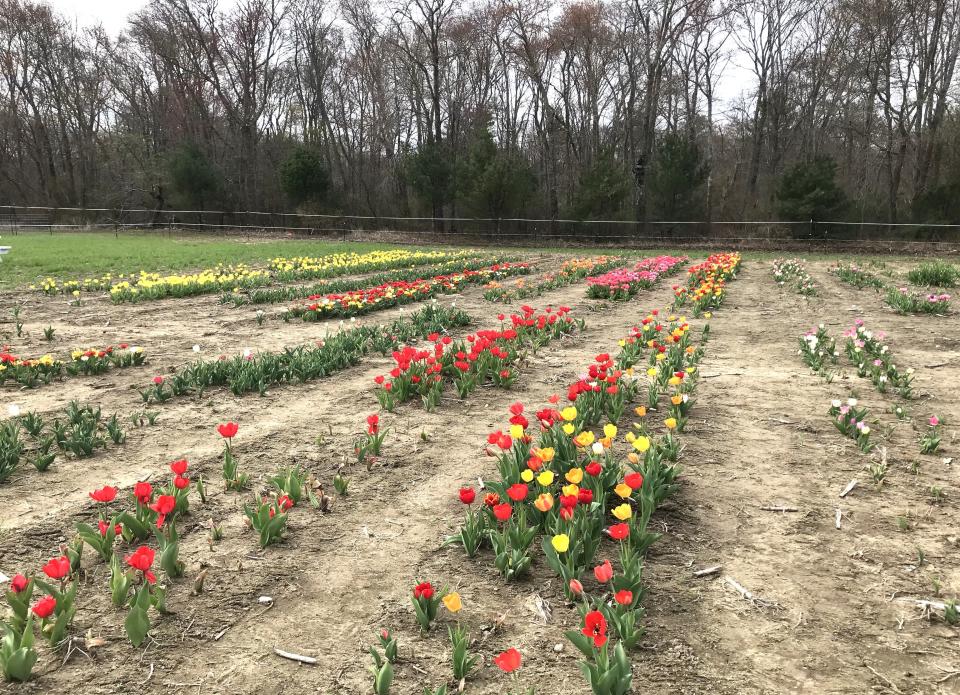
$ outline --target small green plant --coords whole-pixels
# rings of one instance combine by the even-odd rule
[[[479,655],[471,655],[469,652],[469,635],[464,627],[458,626],[448,626],[448,633],[452,647],[452,658],[453,676],[455,681],[460,681],[467,678],[476,665],[480,658]]]
[[[261,549],[280,541],[286,528],[287,514],[277,501],[262,499],[253,506],[244,504],[244,512],[249,524],[259,535],[259,542]]]
[[[960,624],[960,614],[958,614],[957,603],[955,600],[949,600],[945,602],[944,615],[945,622],[950,625],[953,626]]]
[[[264,311],[258,309],[255,314],[255,319],[258,326],[262,326],[265,320],[266,315]]]
[[[931,486],[929,489],[929,493],[933,500],[934,504],[941,504],[944,500],[944,493],[942,488],[938,486]]]
[[[911,530],[911,525],[908,517],[904,516],[898,516],[896,520],[898,527],[901,532],[907,532]]]
[[[119,445],[125,443],[126,439],[126,435],[120,426],[118,418],[116,414],[114,414],[106,421],[106,429],[113,443]]]
[[[373,677],[373,690],[375,695],[387,695],[389,694],[394,674],[391,662],[381,656],[374,646],[370,646],[370,652],[374,663],[368,667]]]
[[[51,326],[46,326],[43,330],[44,339],[49,342],[52,342],[55,338],[55,329]]]
[[[23,333],[23,324],[20,320],[20,314],[22,307],[20,306],[15,306],[12,310],[14,320],[15,324],[16,334],[17,338],[22,337]]]
[[[333,479],[334,486],[336,491],[339,496],[344,497],[348,496],[349,479],[338,472]]]
[[[955,287],[960,279],[960,271],[956,266],[941,260],[922,263],[915,268],[909,271],[907,277],[912,284],[928,287]]]

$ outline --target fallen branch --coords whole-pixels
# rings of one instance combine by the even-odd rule
[[[857,486],[858,482],[857,480],[851,480],[846,486],[840,494],[840,498],[844,498]]]
[[[881,680],[890,688],[896,693],[901,693],[902,691],[897,687],[895,683],[885,676],[876,670],[864,661],[863,665],[872,672],[875,676]]]
[[[761,506],[760,510],[766,511],[781,512],[798,512],[801,510],[797,507],[777,506]]]
[[[746,600],[758,607],[780,607],[777,603],[762,598],[755,595],[745,587],[730,576],[724,576],[721,581],[730,586],[734,589]]]
[[[836,510],[835,521],[835,525],[836,529],[840,530],[841,528],[842,512],[839,506]]]
[[[307,656],[285,651],[275,647],[274,649],[274,653],[284,658],[308,665],[314,665],[317,663],[317,659],[312,657]]]
[[[942,611],[946,609],[946,604],[943,602],[905,597],[902,597],[894,599],[899,602],[910,603],[924,611],[932,609]]]
[[[704,569],[698,570],[693,573],[693,577],[702,577],[714,574],[718,572],[722,569],[722,565],[715,565],[717,566],[708,567]]]

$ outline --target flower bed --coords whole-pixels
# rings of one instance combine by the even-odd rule
[[[780,258],[773,261],[773,276],[778,285],[782,287],[788,285],[797,293],[808,296],[816,294],[817,288],[812,278],[806,270],[801,259],[786,259]]]
[[[492,277],[500,277],[529,273],[529,265],[525,263],[502,263],[476,271],[469,270],[454,274],[409,282],[404,281],[392,282],[343,293],[309,297],[310,302],[292,307],[282,316],[286,320],[298,316],[305,321],[316,321],[334,317],[350,317],[426,299],[436,295],[460,292],[464,285],[482,282]]]
[[[609,299],[617,301],[622,301],[630,298],[642,289],[651,289],[660,276],[673,274],[679,270],[682,264],[688,261],[687,257],[660,256],[653,258],[646,258],[637,263],[631,270],[623,269],[617,269],[596,277],[587,278],[588,289],[587,296],[596,299]]]
[[[699,316],[720,306],[725,298],[725,286],[728,279],[735,278],[741,262],[741,255],[737,253],[723,253],[712,255],[704,262],[688,269],[688,286],[674,286],[675,298],[674,307],[678,308],[688,303],[692,306],[695,316]]]
[[[929,293],[925,294],[913,292],[904,287],[898,288],[889,287],[885,296],[885,302],[899,314],[928,314],[943,315],[950,312],[950,305],[951,295],[943,293]]]
[[[558,271],[545,273],[538,282],[532,284],[523,279],[517,280],[512,287],[504,287],[499,281],[493,281],[484,286],[484,298],[490,301],[508,302],[515,299],[523,299],[540,296],[547,291],[579,282],[592,273],[600,273],[617,267],[622,261],[621,257],[603,255],[594,257],[575,258],[563,262]]]

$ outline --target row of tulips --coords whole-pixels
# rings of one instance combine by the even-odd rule
[[[807,296],[815,295],[817,291],[816,285],[804,266],[804,262],[797,258],[789,259],[779,258],[772,261],[774,281],[781,287],[789,285],[796,293]]]
[[[480,270],[494,265],[512,262],[510,258],[492,258],[487,256],[448,260],[430,264],[429,269],[418,265],[407,268],[401,268],[357,278],[346,278],[325,280],[309,285],[285,285],[274,287],[224,293],[221,297],[220,302],[235,306],[279,303],[332,293],[341,293],[394,282],[419,280],[426,277],[424,271],[429,270],[434,275],[447,275],[468,270]]]
[[[578,609],[582,628],[565,633],[584,658],[580,667],[592,692],[598,695],[624,695],[632,690],[632,672],[628,655],[643,635],[643,557],[658,535],[648,529],[652,513],[678,486],[680,444],[676,432],[683,427],[692,405],[703,348],[692,344],[689,325],[681,316],[662,317],[653,311],[620,342],[618,355],[599,354],[567,392],[568,405],[561,406],[559,396],[551,397],[549,406],[535,413],[536,432],[520,402],[509,407],[509,427],[488,435],[488,453],[498,459],[499,480],[484,483],[485,489],[460,488],[459,500],[468,507],[463,525],[446,542],[461,545],[471,558],[489,545],[495,567],[508,582],[524,575],[534,561],[533,548],[538,537],[543,560],[561,578],[565,595]],[[641,385],[647,386],[647,402],[633,409],[638,418],[625,437],[631,449],[625,460],[613,450],[624,409],[638,397]],[[663,434],[656,437],[646,419],[655,410],[663,415]],[[597,558],[603,551],[605,537],[615,543],[618,562]],[[664,406],[660,397],[665,391],[669,402]],[[606,422],[597,433],[591,427]]]
[[[207,501],[208,485],[201,476],[192,478],[187,460],[183,459],[170,463],[170,481],[162,485],[145,481],[136,483],[124,500],[118,488],[107,485],[88,493],[98,509],[94,523],[77,523],[75,539],[60,546],[61,554],[49,560],[35,576],[15,575],[5,596],[11,614],[3,624],[4,635],[0,647],[0,671],[6,680],[27,682],[39,655],[35,647],[36,627],[53,650],[63,649],[73,619],[81,574],[93,577],[89,562],[83,563],[83,547],[88,546],[109,569],[109,592],[113,606],[127,611],[123,629],[134,648],[142,645],[151,627],[152,614],[165,615],[167,587],[185,574],[185,564],[179,559],[180,539],[176,521],[189,512],[191,492],[196,492],[201,504]],[[306,498],[315,507],[323,507],[322,491],[318,500],[303,469],[294,466],[268,479],[270,492],[256,496],[242,507],[248,525],[257,535],[261,548],[281,540],[290,510]],[[236,423],[223,423],[216,428],[224,442],[223,469],[225,491],[240,491],[247,487],[247,476],[239,472],[231,442],[240,429]],[[211,543],[223,537],[221,527],[211,524]],[[202,592],[205,571],[194,581],[194,593]],[[161,584],[157,575],[161,570],[167,582]],[[119,552],[121,546],[129,551],[125,554]]]
[[[583,328],[583,321],[572,318],[568,307],[550,308],[539,314],[531,307],[523,306],[520,313],[498,315],[501,325],[500,330],[482,330],[458,340],[436,332],[427,338],[434,344],[422,351],[408,345],[392,352],[395,366],[388,374],[375,377],[377,399],[384,410],[392,411],[397,404],[419,397],[428,411],[438,406],[445,386],[452,382],[461,400],[486,383],[509,389],[518,376],[517,367],[529,350],[534,352],[549,342]]]
[[[171,376],[156,375],[151,386],[140,392],[144,403],[162,403],[172,398],[194,393],[200,396],[207,388],[226,386],[236,395],[253,392],[263,394],[271,386],[286,383],[301,383],[325,377],[356,364],[369,353],[378,352],[385,355],[409,341],[470,324],[471,318],[459,309],[432,303],[405,317],[399,318],[388,324],[340,329],[313,345],[288,348],[281,352],[246,353],[230,358],[224,356],[217,360],[200,360],[190,364]]]
[[[587,296],[596,299],[608,299],[622,302],[634,296],[642,289],[651,289],[660,276],[668,276],[677,273],[687,261],[688,257],[659,256],[640,260],[632,269],[616,269],[595,277],[587,278]]]
[[[678,308],[689,303],[695,316],[699,317],[705,312],[718,308],[722,303],[726,294],[725,286],[728,280],[735,278],[741,262],[741,255],[737,253],[723,253],[712,255],[705,261],[688,269],[688,282],[686,287],[674,285],[675,298],[674,307]]]
[[[904,399],[913,398],[913,386],[914,372],[913,368],[899,369],[893,359],[893,355],[885,341],[886,335],[882,331],[874,332],[867,329],[862,319],[856,319],[855,324],[842,334],[846,338],[845,351],[849,359],[856,367],[859,377],[869,378],[879,392],[883,393],[889,388],[895,388]]]
[[[142,271],[125,275],[105,275],[97,278],[61,282],[47,277],[40,285],[30,287],[50,295],[71,294],[77,297],[79,293],[108,290],[112,301],[117,303],[196,295],[266,286],[272,283],[333,277],[354,273],[361,273],[428,264],[476,256],[476,251],[432,251],[426,252],[396,249],[362,254],[352,253],[332,254],[320,257],[272,258],[267,267],[253,267],[245,264],[219,265],[192,273],[162,275],[158,273]]]
[[[545,292],[580,282],[589,275],[601,273],[611,270],[621,265],[623,258],[616,256],[601,255],[590,257],[575,258],[562,262],[558,270],[545,273],[537,281],[532,283],[522,278],[517,280],[510,286],[506,286],[494,280],[484,286],[483,298],[489,301],[507,302],[541,296]]]
[[[286,320],[297,316],[306,321],[318,321],[336,317],[351,317],[423,300],[442,294],[452,294],[460,292],[465,285],[483,282],[492,277],[500,278],[529,273],[529,263],[500,263],[478,270],[466,270],[452,274],[406,281],[395,281],[340,293],[335,293],[309,297],[308,302],[291,308],[282,316]]]
[[[69,361],[65,362],[49,354],[35,359],[21,358],[6,351],[0,351],[0,387],[9,381],[28,388],[49,384],[55,379],[60,379],[66,374],[71,376],[92,375],[102,374],[111,368],[123,368],[143,365],[147,356],[141,347],[122,343],[115,347],[74,349],[71,353]]]

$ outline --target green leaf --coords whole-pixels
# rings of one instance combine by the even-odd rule
[[[131,609],[125,621],[125,627],[127,635],[134,647],[139,647],[145,639],[150,628],[150,621],[147,612],[137,605]]]

